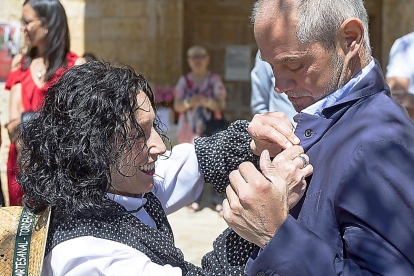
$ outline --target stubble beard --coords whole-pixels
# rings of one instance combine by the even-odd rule
[[[337,90],[345,84],[345,78],[343,77],[344,69],[344,60],[340,55],[338,52],[334,51],[331,62],[332,74],[330,80],[328,84],[324,90],[324,93],[321,99]]]
[[[343,75],[345,70],[344,69],[344,60],[337,51],[333,51],[332,58],[330,63],[330,67],[332,70],[331,77],[328,83],[323,92],[318,99],[314,98],[314,99],[316,102],[320,100],[337,90],[345,84],[345,79]],[[312,94],[306,91],[302,92],[295,92],[294,97],[303,97],[305,96],[313,98]],[[294,108],[297,112],[299,112],[304,109],[302,105],[301,107],[298,103],[291,101]],[[289,93],[284,93],[289,96]]]

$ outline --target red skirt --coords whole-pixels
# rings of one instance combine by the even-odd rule
[[[10,146],[9,154],[7,164],[8,189],[9,193],[10,206],[20,206],[22,205],[22,201],[23,191],[19,184],[17,183],[16,178],[18,172],[17,163],[17,150],[15,144],[11,143]]]

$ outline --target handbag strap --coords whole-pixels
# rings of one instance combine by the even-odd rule
[[[25,208],[23,208],[21,214],[16,235],[15,243],[15,247],[13,261],[13,265],[12,276],[26,276],[29,274],[28,270],[29,262],[30,246],[32,234],[33,227],[35,219],[35,215],[31,212]]]
[[[19,221],[17,229],[7,228],[12,226],[8,224],[3,226],[6,230],[15,235],[14,247],[10,253],[10,262],[12,262],[8,269],[4,267],[0,269],[1,275],[23,276],[32,275],[40,275],[43,263],[46,242],[50,220],[51,208],[49,207],[37,214],[35,214],[27,208],[17,207],[4,207],[3,213],[8,213],[7,218],[14,215],[12,214],[17,212],[17,208],[21,209]],[[15,217],[17,220],[17,213]]]

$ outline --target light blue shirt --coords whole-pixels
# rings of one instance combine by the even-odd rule
[[[372,59],[368,66],[365,67],[348,82],[343,86],[339,88],[339,89],[323,98],[312,105],[301,111],[303,113],[321,116],[322,111],[326,108],[332,106],[339,101],[349,94],[349,92],[375,67],[375,61]]]

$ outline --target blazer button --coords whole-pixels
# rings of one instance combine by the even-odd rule
[[[311,137],[313,133],[311,129],[307,129],[305,132],[305,137],[309,138],[310,137]]]

